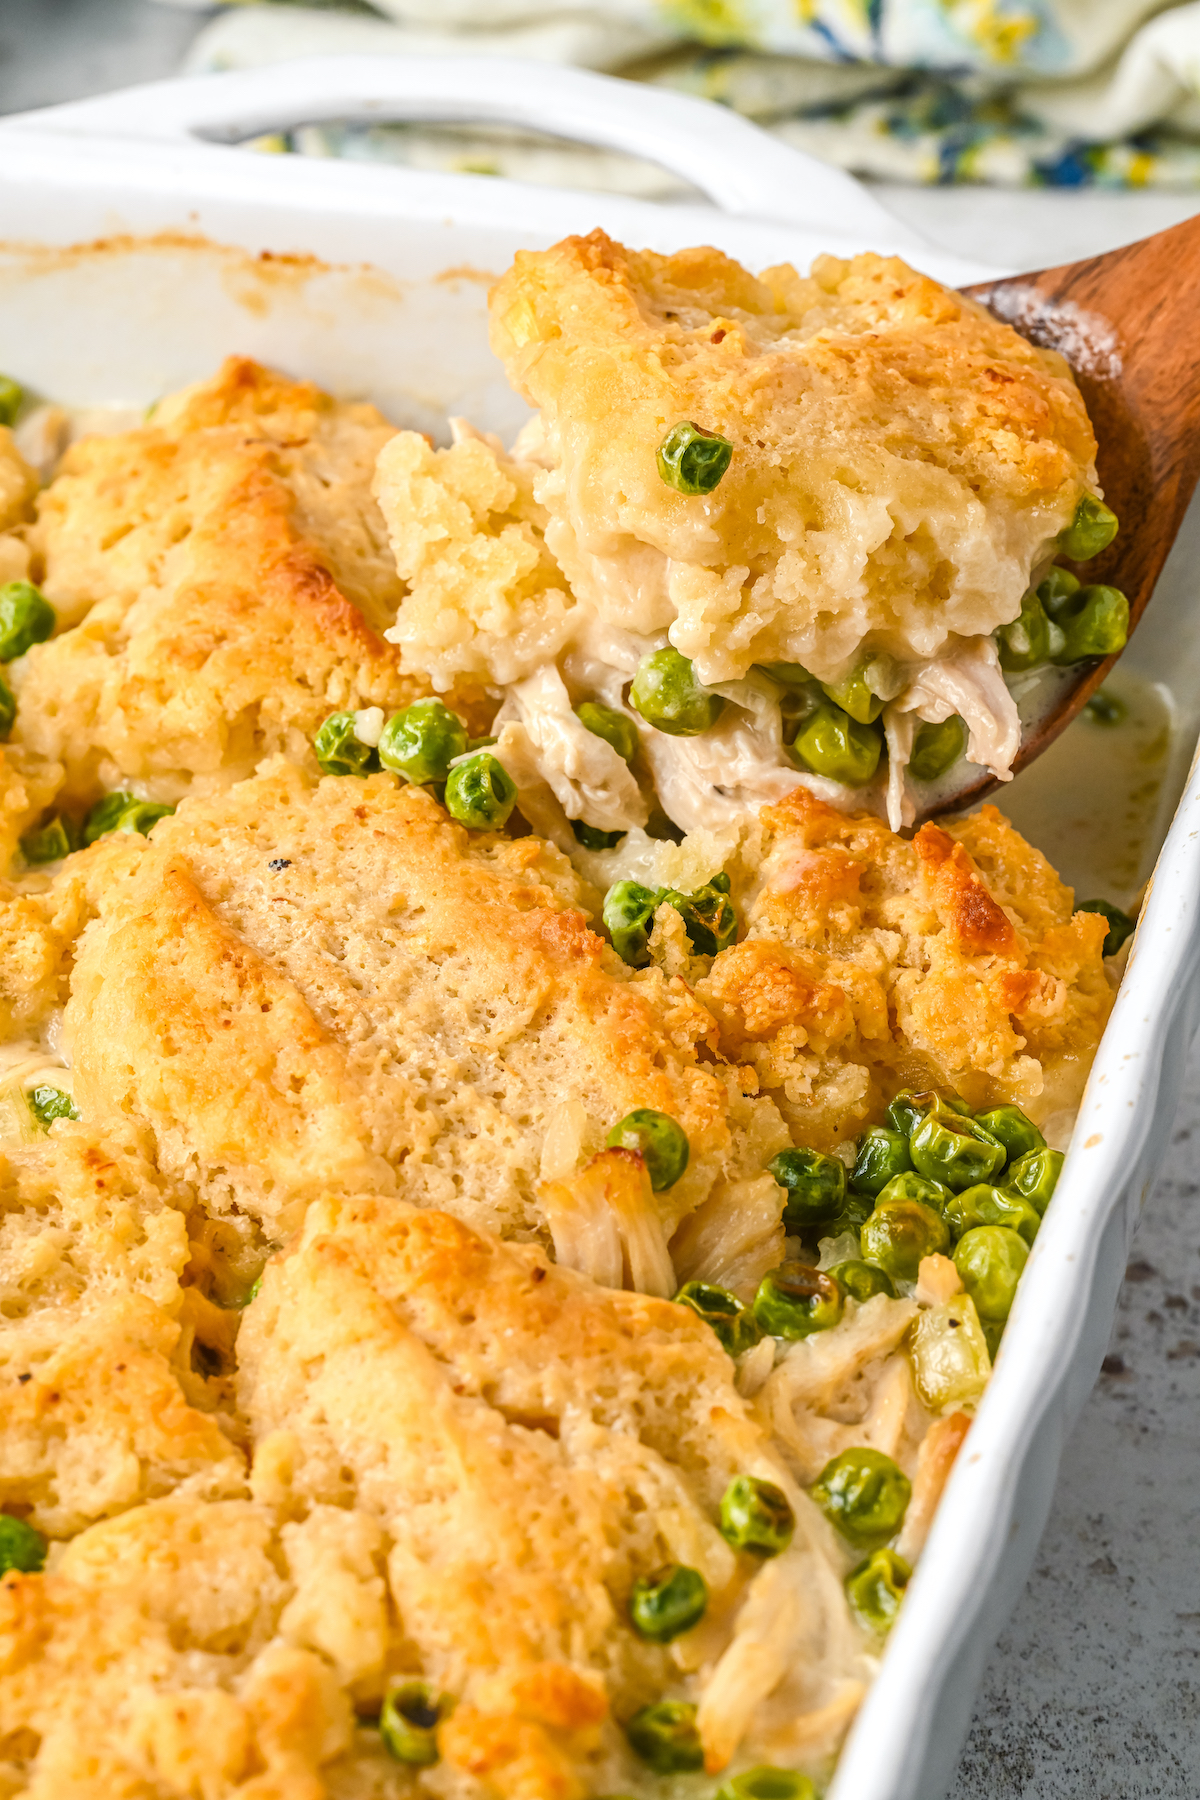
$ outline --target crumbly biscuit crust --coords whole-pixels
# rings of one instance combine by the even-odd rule
[[[759,886],[744,939],[717,957],[696,991],[717,1017],[725,1052],[747,1062],[802,1140],[827,1150],[882,1117],[887,1100],[899,1089],[957,1088],[975,1109],[1013,1101],[1039,1121],[1075,1104],[1114,996],[1101,959],[1106,925],[1098,915],[1073,912],[1073,894],[992,805],[945,825],[927,824],[909,842],[869,815],[845,815],[800,788],[779,807],[764,810]]]
[[[598,231],[537,252],[521,252],[491,294],[492,340],[514,384],[542,412],[538,459],[547,467],[533,491],[550,516],[545,542],[575,589],[614,624],[643,632],[665,631],[709,683],[741,677],[754,662],[795,662],[834,680],[859,646],[920,658],[1016,617],[1033,564],[1094,484],[1095,442],[1081,398],[1063,358],[1033,346],[978,306],[890,257],[818,258],[808,279],[785,264],[755,277],[713,248],[690,249],[669,257],[627,250]],[[714,492],[699,499],[676,493],[657,474],[656,449],[669,429],[684,419],[724,436],[735,446],[732,464]]]
[[[66,796],[85,803],[100,789],[142,782],[152,797],[175,801],[195,783],[221,786],[250,774],[263,756],[279,749],[303,760],[321,718],[336,707],[399,706],[429,686],[400,676],[396,652],[383,640],[403,593],[371,489],[376,457],[394,430],[372,406],[338,404],[309,384],[288,381],[245,359],[231,359],[213,381],[161,403],[143,430],[83,439],[68,451],[27,532],[33,571],[67,628],[29,652],[21,678],[17,742],[66,770]]]
[[[805,1492],[830,1456],[862,1444],[888,1454],[915,1483],[904,1552],[917,1553],[969,1421],[957,1404],[933,1408],[914,1374],[912,1324],[951,1312],[947,1268],[929,1266],[915,1294],[849,1302],[835,1330],[729,1357],[708,1325],[669,1298],[683,1280],[718,1281],[745,1300],[790,1250],[768,1161],[789,1143],[842,1149],[900,1085],[955,1085],[975,1105],[1013,1098],[1042,1118],[1077,1095],[1110,1004],[1101,919],[1073,913],[1071,893],[993,809],[906,837],[798,792],[749,823],[730,859],[742,940],[713,958],[692,954],[676,911],[660,907],[647,969],[627,968],[596,929],[600,896],[543,836],[464,831],[435,795],[385,774],[319,778],[308,739],[331,708],[390,707],[446,683],[474,729],[508,628],[557,630],[553,506],[533,498],[537,478],[467,432],[445,453],[311,387],[234,360],[211,382],[161,404],[143,430],[78,443],[38,502],[0,436],[0,540],[43,581],[65,624],[23,659],[17,728],[0,767],[0,854],[52,801],[78,807],[116,784],[181,802],[147,837],[120,831],[0,890],[0,1506],[51,1537],[47,1570],[0,1578],[0,1794],[60,1800],[564,1800],[659,1791],[622,1731],[638,1707],[666,1696],[693,1702],[708,1774],[767,1761],[825,1777],[879,1657],[848,1605],[842,1579],[858,1559]],[[598,244],[562,251],[605,291],[588,333],[635,307],[639,349],[622,376],[638,406],[652,361],[710,395],[718,312],[760,374],[781,356],[782,317],[807,322],[805,381],[828,397],[918,381],[920,354],[985,355],[974,315],[944,316],[919,280],[886,264],[755,283],[711,258],[626,261]],[[1029,350],[1015,376],[1025,423],[1006,462],[982,386],[962,400],[937,468],[1065,494],[1091,452],[1037,449],[1049,413],[1065,442],[1074,416],[1051,363]],[[739,1473],[772,1480],[794,1508],[793,1542],[768,1563],[734,1551],[716,1528],[721,1494]],[[387,1755],[377,1725],[384,1694],[409,1678],[452,1696],[433,1767],[409,1768]],[[704,1575],[708,1612],[669,1646],[639,1636],[628,1613],[632,1582],[677,1561]],[[639,1106],[667,1112],[687,1133],[688,1171],[658,1194],[639,1155],[604,1144],[612,1123]],[[435,625],[441,597],[444,662],[405,662],[383,635],[400,613]],[[20,1129],[30,1071],[69,1090],[81,1118]],[[708,310],[663,323],[684,284]]]

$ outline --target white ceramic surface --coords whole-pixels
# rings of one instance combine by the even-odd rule
[[[976,280],[989,270],[924,247],[853,181],[784,149],[738,119],[677,96],[655,96],[597,77],[533,65],[459,62],[381,63],[346,60],[148,87],[0,124],[0,366],[47,395],[77,404],[136,404],[207,372],[228,351],[251,353],[348,395],[369,395],[400,422],[432,428],[451,410],[507,434],[522,417],[485,345],[485,286],[516,251],[599,225],[627,241],[664,250],[709,240],[756,267],[786,258],[802,264],[821,249],[893,248],[949,282]],[[1121,993],[1093,1073],[1063,1178],[1031,1259],[996,1373],[950,1486],[882,1670],[850,1738],[828,1800],[936,1800],[951,1779],[984,1657],[1021,1590],[1042,1531],[1063,1443],[1100,1367],[1131,1232],[1174,1113],[1186,1046],[1200,1012],[1200,771],[1195,768],[1164,847]],[[686,175],[730,213],[534,189],[495,180],[250,155],[233,147],[239,138],[312,119],[349,118],[502,118],[648,156]],[[1130,652],[1158,680],[1197,655],[1199,626],[1181,590]]]

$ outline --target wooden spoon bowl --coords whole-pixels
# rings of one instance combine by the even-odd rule
[[[1062,353],[1075,374],[1098,439],[1098,477],[1106,503],[1116,512],[1121,528],[1110,548],[1085,564],[1062,563],[1087,583],[1103,582],[1121,589],[1129,600],[1131,633],[1146,608],[1200,476],[1200,221],[1199,217],[1113,252],[1068,265],[980,284],[964,290],[1031,341]],[[1117,656],[1074,665],[1046,684],[1045,704],[1026,723],[1013,771],[1023,769],[1058,736],[1107,676]],[[984,772],[955,785],[953,774],[928,795],[921,816],[973,804],[1003,785]]]

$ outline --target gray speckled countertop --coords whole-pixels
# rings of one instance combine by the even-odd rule
[[[991,1659],[951,1800],[1196,1800],[1200,1793],[1200,1091],[1200,1054],[1193,1052],[1184,1097],[1158,1184],[1151,1195],[1135,1242],[1105,1371],[1067,1448],[1051,1518],[1032,1579]],[[172,73],[203,17],[138,0],[0,0],[0,113],[62,100]],[[883,187],[879,196],[913,225],[961,253],[1027,268],[1070,260],[1137,238],[1200,210],[1200,195],[994,192],[967,189],[917,190]]]
[[[1031,1581],[989,1663],[952,1800],[1193,1800],[1200,1792],[1200,1301],[1200,1043],[1191,1056],[1187,1084],[1160,1176],[1136,1234],[1105,1369],[1066,1450],[1051,1517]]]

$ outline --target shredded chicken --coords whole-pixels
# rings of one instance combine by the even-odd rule
[[[805,1621],[804,1575],[809,1558],[804,1549],[793,1548],[768,1563],[753,1580],[739,1614],[731,1644],[722,1657],[706,1687],[696,1717],[705,1752],[705,1767],[710,1774],[725,1769],[742,1739],[756,1707],[769,1696],[787,1672]]]
[[[931,1425],[920,1446],[912,1495],[896,1549],[910,1564],[915,1562],[925,1545],[939,1501],[971,1422],[965,1413],[955,1412]]]
[[[559,1264],[589,1275],[598,1285],[617,1289],[626,1284],[636,1290],[665,1297],[675,1292],[676,1282],[645,1164],[637,1153],[617,1148],[601,1151],[578,1176],[542,1185],[541,1197]]]
[[[891,705],[899,712],[915,712],[920,718],[936,723],[958,714],[968,726],[967,757],[974,763],[987,767],[998,780],[1011,780],[1011,765],[1020,746],[1020,722],[1015,702],[1005,682],[994,641],[986,635],[963,641],[950,651],[911,670],[909,684]]]

